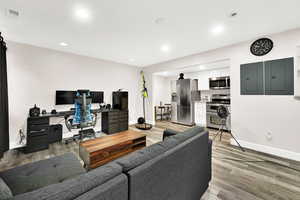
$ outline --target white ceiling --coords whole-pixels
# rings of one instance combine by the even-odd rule
[[[230,60],[222,60],[211,63],[200,64],[189,66],[187,66],[175,69],[168,71],[157,72],[153,74],[156,75],[166,77],[174,77],[174,76],[178,77],[180,73],[189,73],[205,71],[210,70],[214,70],[221,69],[230,68]]]
[[[50,0],[46,1],[40,0],[0,0],[0,28],[6,39],[10,40],[63,51],[139,66],[145,66],[212,49],[251,39],[268,34],[283,31],[300,27],[300,0],[88,0]],[[79,20],[74,17],[74,11],[76,7],[86,8],[90,13],[90,20]],[[219,25],[224,26],[224,32],[216,35],[212,34],[212,29]],[[12,17],[7,14],[7,9],[13,9],[19,11],[19,17]],[[169,45],[170,52],[162,52],[160,49],[162,45]],[[228,17],[233,10],[239,13],[233,18]],[[62,41],[70,45],[65,47],[59,45]],[[158,25],[155,21],[161,21]]]

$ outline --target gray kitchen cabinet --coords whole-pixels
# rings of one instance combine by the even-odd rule
[[[264,93],[264,63],[262,62],[258,62],[256,63],[242,64],[240,67],[240,72],[241,90],[241,95],[263,95]]]
[[[268,95],[294,95],[294,58],[286,58],[284,59],[274,60],[265,62],[265,94]]]

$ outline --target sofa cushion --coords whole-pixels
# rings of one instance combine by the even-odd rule
[[[43,160],[18,167],[5,171],[0,173],[0,175],[12,191],[13,195],[16,195],[32,191],[52,184],[58,183],[71,178],[77,176],[86,172],[77,158],[73,153],[68,153],[61,156],[59,156],[45,160]]]
[[[7,200],[12,198],[13,197],[12,193],[10,189],[7,185],[3,180],[3,179],[0,178],[0,200]]]
[[[176,138],[173,136],[171,137],[169,137],[165,138],[165,140],[161,142],[157,143],[159,145],[163,147],[164,148],[164,152],[165,151],[174,147],[180,143],[180,141]]]
[[[77,198],[74,200],[128,200],[128,179],[126,175],[122,173],[122,174],[114,178],[109,180],[103,184],[99,186],[98,186],[91,190],[81,195]]]
[[[199,134],[204,131],[204,128],[202,127],[197,126],[192,128],[191,128],[183,132],[179,132],[176,134],[172,136],[165,138],[165,140],[157,144],[162,145],[165,150],[166,151],[172,148],[173,148],[179,144],[196,135]]]
[[[170,129],[166,129],[165,131],[164,129],[163,136],[163,140],[166,138],[180,133],[180,132]]]
[[[122,173],[122,166],[115,164],[111,163],[106,165],[105,165],[90,171],[87,173],[78,176],[72,179],[67,180],[61,183],[53,184],[46,187],[41,188],[37,190],[19,195],[15,196],[13,200],[72,200],[87,192],[92,190],[97,187],[118,176]]]
[[[126,156],[120,158],[114,161],[116,163],[122,166],[123,167],[123,171],[126,172],[150,160],[160,154],[164,152],[164,148],[160,145],[158,144],[154,144],[150,146],[134,152]]]
[[[174,136],[168,137],[163,141],[150,146],[135,152],[116,160],[115,162],[123,167],[123,171],[126,172],[150,160],[174,147],[188,139],[204,131],[204,127],[199,127],[197,126],[186,131],[178,134]]]
[[[204,131],[204,127],[196,126],[195,127],[188,129],[185,131],[181,133],[177,134],[171,137],[176,139],[180,142],[182,142],[200,133]]]

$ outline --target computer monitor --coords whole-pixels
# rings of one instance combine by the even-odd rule
[[[64,105],[73,104],[75,103],[76,93],[75,91],[56,91],[56,105]]]
[[[67,91],[60,90],[56,91],[56,105],[70,105],[75,103],[75,100],[77,91]],[[100,91],[91,91],[90,94],[90,98],[92,99],[92,103],[103,103],[104,101],[104,92]]]

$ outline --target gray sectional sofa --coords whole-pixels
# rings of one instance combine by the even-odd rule
[[[80,163],[74,155],[70,153],[64,155],[8,170],[0,173],[0,178],[11,189],[12,197],[7,199],[18,200],[123,200],[199,200],[207,188],[211,179],[211,142],[206,131],[200,127],[194,127],[182,133],[166,130],[164,134],[164,141],[155,144],[130,154],[91,171],[85,172]]]

